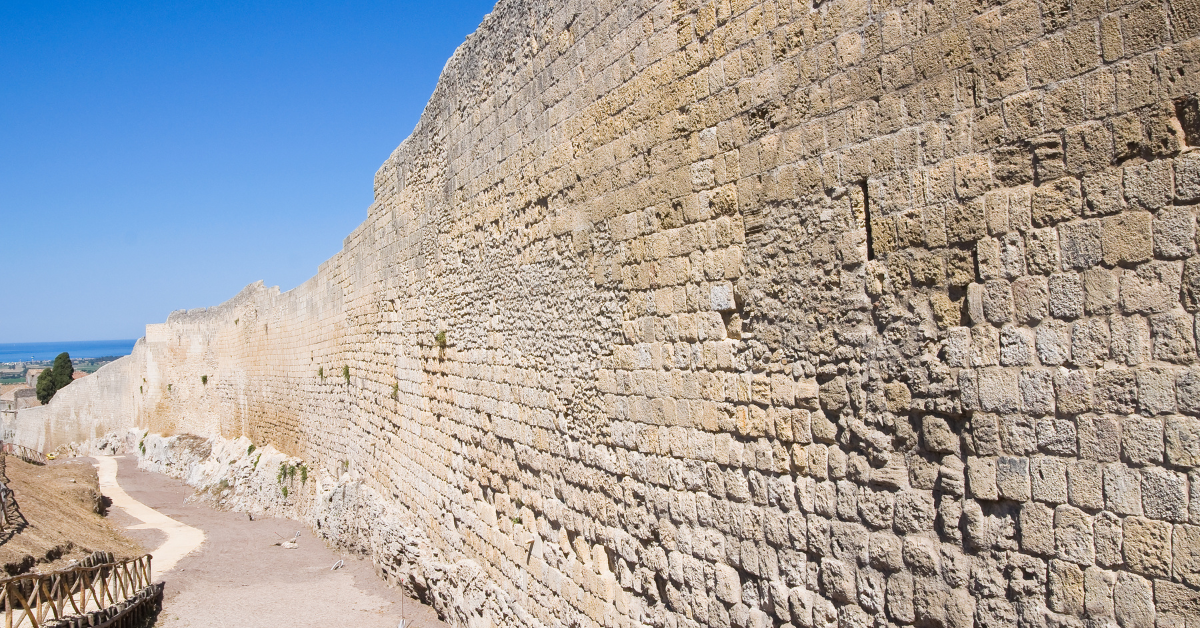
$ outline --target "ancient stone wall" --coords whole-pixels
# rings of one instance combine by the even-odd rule
[[[382,506],[402,509],[445,555],[473,558],[524,614],[489,613],[497,624],[728,626],[1193,626],[1200,613],[1200,384],[1196,339],[1200,273],[1195,231],[1200,190],[1200,4],[1196,0],[1096,1],[542,2],[503,0],[450,60],[420,124],[379,170],[367,219],[311,281],[284,294],[254,285],[220,308],[179,314],[150,329],[129,385],[131,426],[268,443],[316,468],[353,467]],[[384,573],[403,570],[403,557],[364,541],[370,517],[343,529],[341,541],[370,548]],[[68,396],[41,412],[67,412]]]

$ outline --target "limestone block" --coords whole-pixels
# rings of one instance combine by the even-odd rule
[[[1178,302],[1181,286],[1181,265],[1176,262],[1150,262],[1140,265],[1136,271],[1125,270],[1121,272],[1120,287],[1120,302],[1122,310],[1127,313],[1159,313],[1171,310]]]
[[[1039,361],[1045,366],[1058,366],[1069,360],[1071,323],[1053,319],[1043,321],[1037,326],[1035,334],[1036,348]]]
[[[1047,606],[1054,612],[1077,616],[1082,616],[1084,609],[1085,590],[1084,573],[1080,567],[1073,563],[1061,560],[1054,559],[1049,561],[1049,573],[1048,586],[1049,592]]]
[[[1034,190],[1032,205],[1032,222],[1035,227],[1045,227],[1071,219],[1082,212],[1082,194],[1078,180],[1071,177],[1063,177],[1042,185]]]
[[[1119,299],[1119,273],[1101,268],[1090,268],[1082,273],[1085,295],[1085,312],[1090,315],[1096,315],[1111,314],[1117,310]]]
[[[1163,423],[1161,418],[1138,415],[1132,415],[1124,419],[1122,445],[1125,458],[1134,464],[1143,465],[1158,464],[1162,462],[1163,445]]]
[[[1026,366],[1034,363],[1035,348],[1034,333],[1031,329],[1006,324],[1000,331],[1000,365],[1005,366]]]
[[[1189,208],[1167,208],[1157,213],[1153,224],[1154,254],[1159,257],[1169,259],[1183,259],[1196,255],[1196,219]]]
[[[1064,269],[1087,270],[1099,264],[1103,256],[1101,223],[1097,220],[1081,220],[1058,225],[1058,240],[1060,247],[1060,259]]]
[[[977,499],[992,501],[999,498],[999,493],[996,481],[996,460],[991,458],[970,457],[967,462],[967,483],[971,496]]]
[[[1145,317],[1112,315],[1109,319],[1111,341],[1110,350],[1113,359],[1131,366],[1142,364],[1151,358],[1151,349],[1150,326]]]
[[[1116,214],[1124,208],[1124,195],[1120,174],[1113,172],[1097,172],[1083,176],[1082,187],[1085,200],[1083,211],[1083,215],[1089,217]]]
[[[1136,575],[1122,572],[1117,575],[1114,587],[1114,614],[1121,628],[1154,628],[1155,610],[1153,599],[1153,593],[1149,581]]]
[[[1192,525],[1175,525],[1173,531],[1172,539],[1173,547],[1172,557],[1173,576],[1194,587],[1200,586],[1200,527]]]
[[[1094,551],[1092,525],[1091,517],[1081,510],[1068,505],[1062,505],[1055,508],[1054,521],[1055,549],[1056,556],[1060,559],[1086,566],[1093,564],[1094,560]]]
[[[1149,260],[1153,256],[1152,217],[1148,211],[1125,211],[1120,214],[1102,219],[1102,239],[1103,260],[1106,265],[1115,266],[1119,264],[1137,263]]]
[[[1093,393],[1093,383],[1087,371],[1069,370],[1060,367],[1055,374],[1056,408],[1062,413],[1068,415],[1075,415],[1090,411],[1094,408]]]
[[[1119,368],[1108,368],[1097,371],[1095,377],[1095,398],[1096,408],[1100,411],[1119,414],[1125,414],[1133,412],[1136,408],[1136,378],[1133,370]]]
[[[1110,334],[1107,321],[1101,318],[1091,318],[1075,322],[1072,329],[1071,342],[1071,360],[1074,365],[1080,367],[1100,367],[1109,357],[1109,350]]]
[[[1151,316],[1150,321],[1152,339],[1153,355],[1156,359],[1177,363],[1190,363],[1196,359],[1196,350],[1192,316],[1185,312],[1177,310]]]
[[[1115,620],[1115,614],[1113,600],[1113,590],[1116,583],[1116,574],[1094,567],[1090,567],[1084,570],[1085,606],[1084,613],[1090,619],[1104,619]]]
[[[1182,277],[1183,305],[1188,312],[1195,312],[1200,306],[1200,259],[1193,258],[1185,261]]]
[[[1049,311],[1048,306],[1049,289],[1046,278],[1038,276],[1022,278],[1013,283],[1015,318],[1016,322],[1024,324],[1034,324],[1046,317]]]
[[[1018,383],[1018,373],[1006,369],[994,368],[989,368],[979,371],[979,400],[980,406],[985,412],[1007,413],[1016,412],[1019,407],[1020,399]]]
[[[1176,395],[1179,411],[1194,414],[1200,413],[1200,371],[1192,369],[1178,371],[1176,382]]]
[[[1174,373],[1169,369],[1158,367],[1151,367],[1137,370],[1137,394],[1140,411],[1148,415],[1174,412],[1176,408],[1174,381]]]
[[[1017,501],[1028,501],[1030,497],[1030,481],[1028,465],[1028,459],[1021,457],[1002,456],[997,459],[996,466],[996,482],[999,493],[1002,498]]]
[[[1141,496],[1141,483],[1140,472],[1136,469],[1132,469],[1120,463],[1110,463],[1103,468],[1104,508],[1121,515],[1142,515]]]
[[[1123,543],[1123,529],[1121,519],[1112,513],[1105,511],[1098,514],[1093,521],[1093,531],[1097,564],[1106,567],[1119,567],[1124,564]]]
[[[1052,457],[1039,456],[1030,460],[1031,490],[1032,499],[1053,504],[1062,504],[1068,501],[1067,465],[1064,460]]]
[[[1029,553],[1045,556],[1050,556],[1055,554],[1054,519],[1054,511],[1045,505],[1035,502],[1029,502],[1022,505],[1019,518],[1020,545],[1022,550]]]
[[[1171,527],[1169,523],[1138,517],[1126,517],[1123,522],[1123,550],[1125,562],[1132,571],[1151,577],[1169,577],[1171,564]]]
[[[1195,467],[1200,466],[1200,421],[1193,417],[1181,416],[1170,416],[1165,419],[1164,435],[1166,462],[1172,466],[1181,467]]]
[[[1052,275],[1049,279],[1048,288],[1050,301],[1049,310],[1052,316],[1062,319],[1073,319],[1081,317],[1084,313],[1085,295],[1079,277],[1074,273]]]
[[[1023,369],[1020,375],[1019,384],[1022,411],[1035,416],[1054,414],[1054,388],[1052,372],[1046,369]]]
[[[987,320],[994,323],[1004,323],[1013,319],[1013,307],[1012,294],[1009,282],[1002,280],[993,280],[985,283],[982,298],[983,313]]]
[[[1200,200],[1200,154],[1192,152],[1184,155],[1175,161],[1175,199],[1180,202],[1194,202]]]
[[[736,569],[728,565],[719,564],[714,566],[715,586],[714,591],[718,599],[730,604],[736,604],[740,602],[742,590],[740,577]]]
[[[1027,254],[1026,262],[1028,270],[1031,274],[1048,275],[1061,270],[1059,252],[1058,230],[1049,227],[1041,229],[1034,229],[1025,234],[1026,240],[1025,246]]]
[[[1188,483],[1185,475],[1156,467],[1148,467],[1141,472],[1142,484],[1141,488],[1143,508],[1146,517],[1174,522],[1183,522],[1187,520]]]
[[[1080,457],[1086,460],[1101,462],[1113,462],[1118,460],[1120,455],[1121,433],[1120,421],[1115,417],[1110,415],[1096,415],[1089,414],[1076,417],[1076,428],[1079,439]]]
[[[1131,205],[1153,211],[1169,204],[1173,196],[1172,192],[1174,187],[1173,176],[1174,169],[1172,160],[1157,160],[1134,166],[1124,167],[1123,178],[1126,200]]]

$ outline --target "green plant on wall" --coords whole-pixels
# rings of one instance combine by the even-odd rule
[[[440,330],[435,336],[435,342],[438,347],[444,349],[447,345],[447,334],[445,330]]]
[[[201,378],[202,384],[205,385],[206,385],[208,380],[208,376],[206,375],[202,375]]]
[[[318,374],[319,378],[323,380],[325,378],[323,370],[323,367],[319,367],[318,370]]]
[[[342,374],[346,384],[350,384],[350,371],[348,365],[344,366],[343,365]]]
[[[247,455],[251,455],[255,451],[256,447],[252,442],[248,447],[247,451]]]
[[[398,383],[395,383],[392,390],[391,397],[394,400],[398,400]]]
[[[284,498],[288,498],[288,487],[286,486],[282,486],[281,489],[282,494]]]

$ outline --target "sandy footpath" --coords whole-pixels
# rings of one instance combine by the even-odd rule
[[[403,616],[415,627],[445,627],[433,611],[378,580],[369,561],[331,551],[301,524],[285,519],[249,520],[246,514],[220,511],[198,503],[184,503],[193,491],[180,481],[138,469],[132,455],[99,460],[102,491],[114,501],[110,517],[132,537],[152,549],[154,578],[166,581],[164,607],[156,626],[174,628],[192,627],[275,626],[322,627],[345,625],[368,628],[396,628]],[[294,537],[299,530],[298,549],[284,549],[273,544]],[[115,468],[115,488],[104,485],[109,463]],[[339,559],[345,561],[342,569],[330,570]],[[173,570],[163,569],[174,556]]]

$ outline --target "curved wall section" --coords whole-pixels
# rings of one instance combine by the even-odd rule
[[[729,626],[1185,626],[1200,613],[1200,392],[1194,314],[1200,303],[1195,219],[1200,193],[1200,20],[1196,0],[1127,3],[934,0],[930,2],[503,2],[452,57],[417,129],[378,170],[367,219],[308,283],[282,294],[255,284],[226,304],[152,325],[133,356],[66,390],[48,407],[19,416],[51,427],[22,429],[20,438],[45,447],[124,425],[160,432],[246,437],[332,473],[352,467],[382,506],[401,509],[445,556],[474,559],[521,611],[488,615],[497,624]],[[382,572],[404,573],[399,554],[380,543],[371,549]],[[374,523],[363,519],[328,532],[342,543],[368,535]]]

